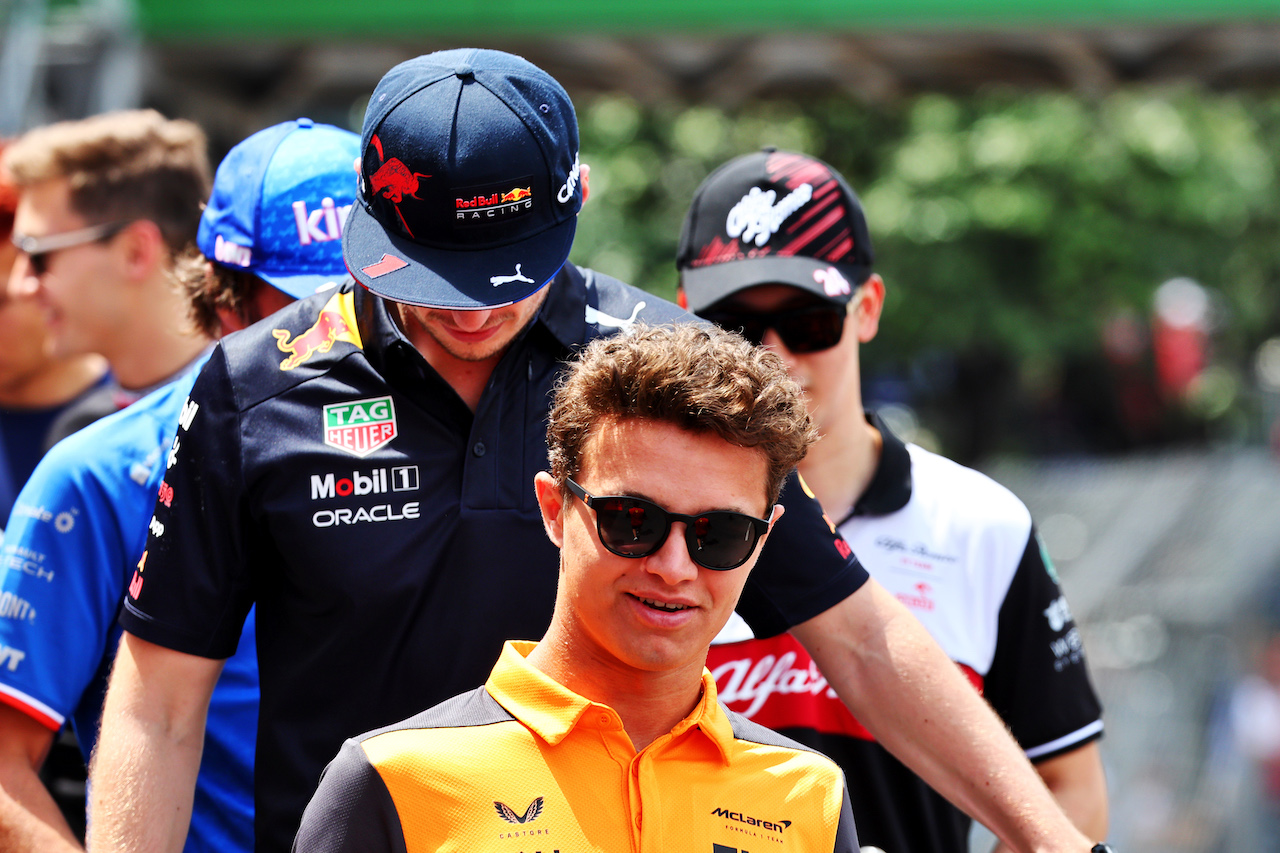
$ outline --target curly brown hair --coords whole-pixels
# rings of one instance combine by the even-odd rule
[[[193,245],[179,253],[173,267],[172,276],[188,303],[188,319],[193,326],[211,338],[219,338],[222,333],[222,324],[218,314],[221,308],[248,320],[253,320],[252,303],[259,289],[270,285],[253,273],[212,261]]]
[[[203,202],[208,198],[212,179],[205,134],[194,122],[168,119],[152,109],[105,113],[80,120],[64,121],[33,129],[15,140],[4,153],[4,165],[20,189],[52,179],[66,179],[70,186],[70,204],[75,211],[91,223],[149,220],[157,225],[174,255],[194,240]]]
[[[649,419],[668,423],[695,433],[712,433],[732,444],[760,451],[767,463],[766,498],[770,506],[777,502],[785,477],[798,464],[817,437],[798,384],[790,378],[779,355],[752,345],[736,334],[708,325],[682,323],[662,326],[637,325],[632,332],[592,341],[557,384],[547,431],[551,475],[562,485],[580,472],[582,448],[598,424],[608,419]]]

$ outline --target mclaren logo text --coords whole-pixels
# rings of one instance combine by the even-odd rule
[[[721,808],[717,808],[712,811],[712,815],[735,821],[740,823],[774,832],[781,833],[792,824],[790,820],[775,821],[767,821],[740,813]]]

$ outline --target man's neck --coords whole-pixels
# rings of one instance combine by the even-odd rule
[[[637,753],[669,732],[694,709],[700,699],[702,690],[702,664],[659,672],[624,669],[598,661],[592,654],[579,652],[550,633],[530,654],[527,660],[530,664],[573,692],[591,701],[609,706],[617,713]]]
[[[486,358],[464,358],[452,353],[419,323],[405,313],[405,307],[394,303],[388,303],[389,313],[411,343],[444,381],[452,388],[474,414],[492,374],[510,347],[510,342]]]
[[[799,471],[833,523],[837,523],[847,517],[869,486],[878,466],[883,446],[883,435],[866,421],[865,412],[860,403],[836,422],[824,424],[826,430],[820,440],[811,447],[806,457],[799,466]]]
[[[211,343],[211,339],[194,329],[188,316],[186,301],[173,287],[166,275],[149,284],[127,315],[130,319],[126,327],[119,329],[112,340],[103,346],[102,353],[107,359],[118,383],[127,390],[143,390],[160,383],[175,375],[191,362]]]
[[[473,413],[477,410],[479,403],[493,371],[501,359],[503,353],[478,361],[466,361],[452,357],[445,353],[437,353],[434,359],[422,345],[417,346],[428,362],[458,395]]]
[[[95,353],[51,361],[40,369],[6,386],[0,387],[0,407],[19,409],[44,409],[67,404],[101,379],[108,369],[106,361]]]

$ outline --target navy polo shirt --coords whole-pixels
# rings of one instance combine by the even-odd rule
[[[497,365],[474,414],[406,339],[381,299],[352,283],[304,300],[220,343],[194,386],[174,443],[144,558],[120,618],[125,629],[146,640],[190,654],[222,659],[234,651],[246,613],[256,601],[261,691],[256,778],[257,850],[287,850],[322,770],[346,738],[397,721],[484,682],[506,638],[540,638],[551,620],[559,555],[544,533],[532,482],[547,465],[545,425],[554,382],[573,353],[593,337],[614,333],[636,320],[657,323],[692,319],[676,306],[605,276],[568,265],[554,280],[543,309]],[[783,495],[787,510],[763,552],[739,608],[761,635],[775,634],[836,604],[863,584],[867,576],[812,500],[792,481]]]

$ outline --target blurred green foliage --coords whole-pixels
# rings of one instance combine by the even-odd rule
[[[673,261],[681,221],[695,187],[720,163],[764,145],[813,153],[842,171],[864,202],[880,271],[889,294],[874,358],[904,364],[929,351],[961,352],[978,348],[1006,354],[1026,384],[1051,375],[1064,360],[1098,351],[1102,323],[1121,312],[1149,318],[1154,288],[1174,276],[1190,276],[1216,295],[1215,360],[1230,377],[1243,372],[1254,348],[1280,327],[1280,95],[1189,90],[1124,90],[1095,100],[1058,92],[995,91],[964,97],[929,94],[874,107],[838,97],[801,102],[754,102],[730,114],[708,107],[643,107],[624,97],[608,96],[580,105],[583,162],[590,164],[591,199],[581,220],[573,259],[673,299],[676,279]],[[1225,413],[1219,382],[1213,416]]]

